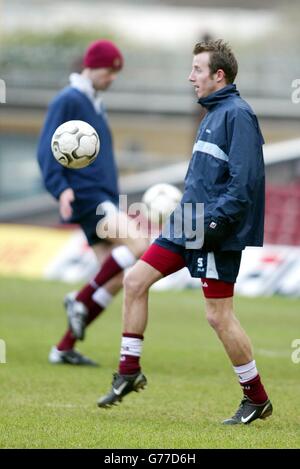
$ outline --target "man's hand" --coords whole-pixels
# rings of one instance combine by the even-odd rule
[[[73,211],[71,204],[75,199],[75,196],[73,191],[70,187],[61,193],[59,199],[59,208],[60,214],[63,220],[67,220],[71,218]]]
[[[202,249],[208,252],[214,251],[218,250],[222,242],[230,233],[230,226],[228,223],[218,220],[211,219],[208,224],[205,230],[204,237],[204,243]]]

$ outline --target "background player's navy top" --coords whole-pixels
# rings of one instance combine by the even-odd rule
[[[38,160],[47,190],[57,199],[65,189],[72,188],[75,194],[75,200],[72,204],[74,213],[72,222],[90,211],[94,211],[98,204],[108,199],[118,205],[118,192],[117,170],[114,157],[112,138],[108,123],[104,111],[97,113],[92,102],[84,93],[73,87],[69,86],[61,91],[51,103],[40,138],[38,149]],[[58,126],[69,120],[82,120],[93,126],[100,137],[100,148],[99,155],[93,163],[85,168],[79,169],[68,169],[59,164],[52,155],[51,144],[52,135]]]
[[[209,110],[200,125],[193,152],[185,180],[185,189],[181,204],[186,202],[193,203],[197,202],[204,203],[204,224],[207,225],[211,219],[220,220],[231,225],[230,235],[221,242],[220,250],[224,251],[235,250],[241,250],[248,246],[261,246],[263,242],[265,187],[265,178],[262,146],[264,142],[257,119],[251,108],[240,96],[235,85],[231,84],[198,101]],[[171,235],[168,239],[177,244],[184,246],[189,237],[184,232],[182,237],[175,238],[171,231]],[[171,227],[173,223],[173,216],[171,216]]]

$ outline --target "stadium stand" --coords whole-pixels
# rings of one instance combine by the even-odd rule
[[[265,232],[265,243],[274,244],[298,246],[300,245],[300,183],[291,184],[282,186],[268,184],[266,192]]]

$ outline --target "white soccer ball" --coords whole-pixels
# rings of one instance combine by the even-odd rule
[[[51,149],[56,160],[65,167],[75,169],[83,168],[91,164],[96,158],[99,152],[100,146],[100,139],[95,129],[91,125],[86,122],[78,120],[72,120],[64,123],[56,129],[53,135],[51,143]]]
[[[145,204],[148,218],[152,221],[157,222],[161,222],[165,221],[167,217],[171,214],[180,201],[182,197],[182,192],[176,187],[170,184],[162,183],[151,186],[144,194],[141,201]]]

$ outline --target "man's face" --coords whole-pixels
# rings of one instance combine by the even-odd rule
[[[211,74],[209,66],[210,55],[209,52],[202,52],[194,56],[192,66],[192,70],[189,76],[189,80],[193,85],[195,89],[196,94],[198,98],[203,98],[220,89],[220,81],[216,73],[212,75]]]
[[[108,89],[116,77],[118,72],[110,68],[97,68],[93,69],[90,69],[90,77],[92,81],[94,89],[98,91]]]

